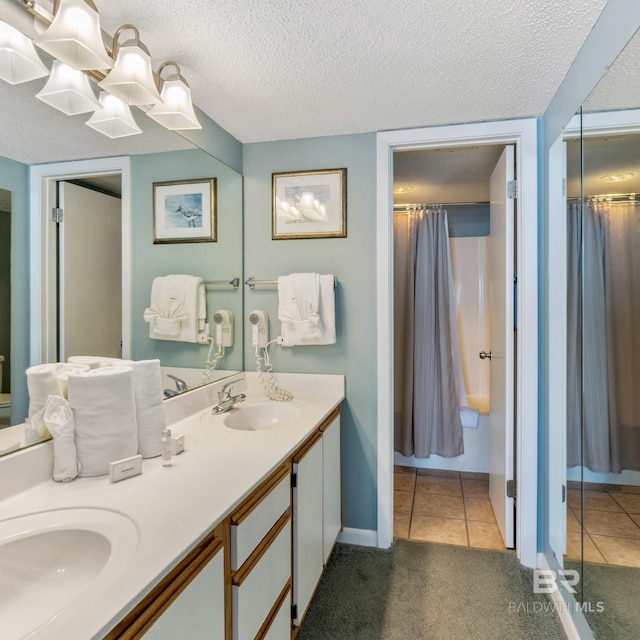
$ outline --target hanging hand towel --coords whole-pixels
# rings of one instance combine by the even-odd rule
[[[154,278],[152,285],[150,306],[144,311],[144,320],[149,323],[149,337],[155,339],[197,343],[199,336],[206,332],[206,303],[205,290],[202,278],[188,275],[169,275]]]
[[[160,360],[154,360],[136,361],[133,365],[133,375],[135,399],[138,445],[138,453],[144,458],[150,458],[162,454],[162,432],[166,427],[161,379]]]
[[[106,366],[83,373],[70,374],[68,379],[69,393],[69,402],[74,414],[76,426],[75,438],[78,458],[81,465],[80,476],[95,476],[108,474],[110,462],[136,455],[138,450],[136,412],[133,377],[133,369],[129,366]]]
[[[336,343],[334,285],[335,279],[333,275],[319,275],[315,273],[298,273],[278,278],[278,289],[279,301],[278,316],[282,324],[281,330],[284,346],[305,345],[321,345],[332,344]]]

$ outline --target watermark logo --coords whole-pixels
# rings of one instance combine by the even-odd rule
[[[533,592],[537,594],[549,594],[554,593],[559,589],[559,584],[564,586],[569,593],[576,594],[575,586],[579,583],[580,577],[578,570],[567,569],[555,571],[550,569],[534,569],[533,574]]]

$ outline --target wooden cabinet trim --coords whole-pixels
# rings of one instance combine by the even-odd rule
[[[319,428],[321,432],[325,431],[341,413],[341,405],[338,405],[327,417],[320,426]]]
[[[294,452],[292,460],[294,464],[302,460],[304,457],[322,437],[322,433],[319,428],[313,432],[301,446]]]
[[[147,594],[139,604],[134,607],[116,627],[105,636],[105,640],[139,640],[146,632],[217,553],[224,548],[224,525],[219,525],[210,533],[166,576]]]
[[[237,507],[232,514],[230,519],[232,525],[238,525],[249,516],[251,512],[255,509],[268,493],[278,485],[290,472],[290,463],[287,461],[280,466]]]
[[[232,573],[232,582],[233,586],[240,586],[271,545],[276,538],[291,518],[291,507],[289,506],[267,534],[250,555],[240,568]]]
[[[290,578],[285,585],[285,586],[265,619],[265,620],[256,635],[254,640],[262,640],[267,634],[274,620],[286,598],[291,595],[292,585],[292,579]]]

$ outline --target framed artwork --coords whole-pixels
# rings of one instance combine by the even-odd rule
[[[216,198],[216,178],[153,182],[154,244],[171,243],[212,242],[217,241]]]
[[[338,169],[272,173],[272,239],[337,238],[346,237],[346,168]]]

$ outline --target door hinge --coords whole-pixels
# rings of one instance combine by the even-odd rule
[[[63,210],[64,209],[56,207],[52,208],[52,221],[57,224],[62,223],[63,219]]]
[[[512,180],[507,182],[507,198],[511,199],[515,199],[517,194],[517,180]]]
[[[298,616],[297,613],[297,605],[292,605],[291,608],[291,616],[292,620],[296,620]]]
[[[292,473],[291,476],[291,486],[292,488],[296,488],[297,486],[297,475],[296,473]]]
[[[507,480],[506,487],[506,494],[508,498],[511,498],[516,499],[517,491],[517,484],[515,479],[511,479],[513,480]]]
[[[563,484],[562,487],[562,503],[565,503],[566,501],[566,485]]]

